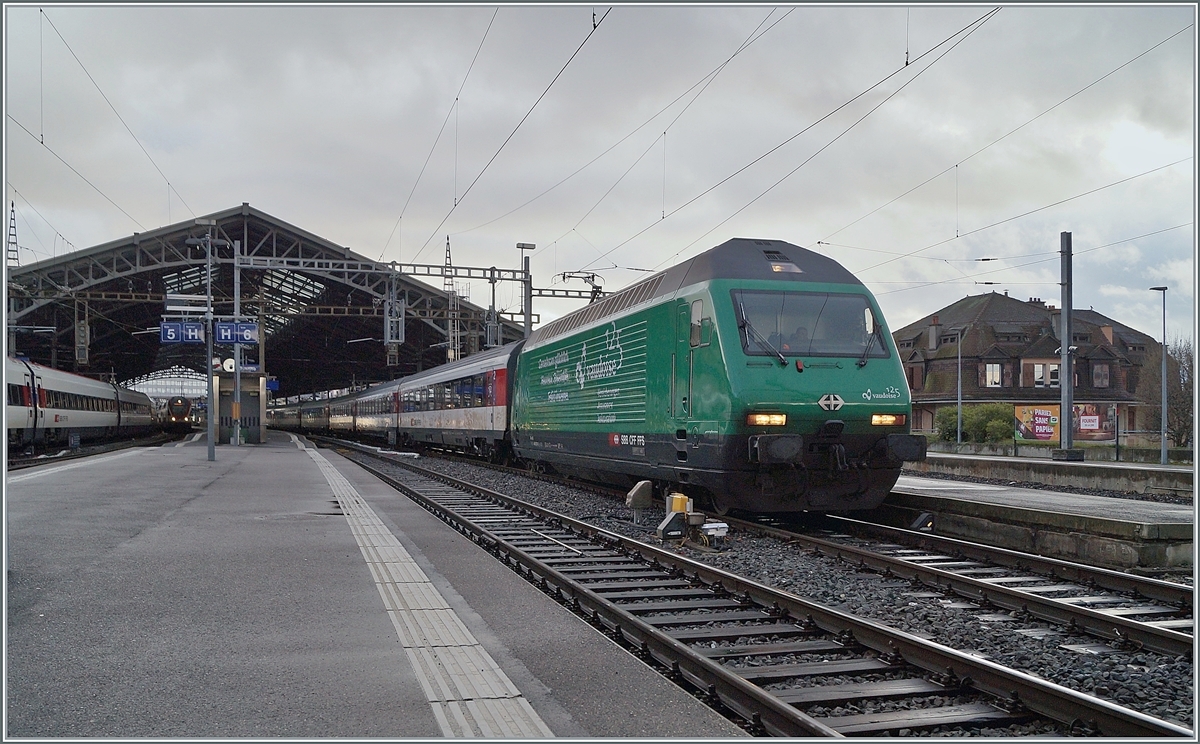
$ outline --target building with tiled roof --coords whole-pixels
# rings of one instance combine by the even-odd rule
[[[1057,404],[1061,396],[1059,385],[1061,311],[1037,298],[1024,301],[995,293],[966,297],[892,333],[905,368],[913,400],[913,430],[932,432],[937,409],[956,405],[961,362],[962,399],[964,404],[1001,402],[1022,405]],[[1122,430],[1137,429],[1144,423],[1131,416],[1156,416],[1157,411],[1138,411],[1134,394],[1146,350],[1158,348],[1157,340],[1090,309],[1072,311],[1072,345],[1076,347],[1074,358],[1074,402],[1100,414],[1109,432],[1119,415]]]

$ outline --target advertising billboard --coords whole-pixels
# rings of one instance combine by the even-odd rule
[[[1077,441],[1114,441],[1116,436],[1116,406],[1105,403],[1101,404],[1074,404],[1073,427],[1073,438]]]
[[[1015,425],[1014,438],[1019,441],[1059,441],[1059,405],[1018,405],[1014,406]]]
[[[1017,441],[1060,441],[1060,405],[1014,405],[1015,428],[1014,437]],[[1072,427],[1072,438],[1077,441],[1114,441],[1116,434],[1116,407],[1108,404],[1079,404],[1073,406]]]

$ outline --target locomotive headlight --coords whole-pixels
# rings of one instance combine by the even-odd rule
[[[746,424],[753,426],[785,426],[787,418],[786,414],[774,413],[751,413],[747,415]]]
[[[874,426],[894,426],[905,425],[907,418],[906,414],[878,414],[872,414],[871,423]]]

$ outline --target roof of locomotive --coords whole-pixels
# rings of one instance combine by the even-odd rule
[[[833,259],[784,241],[760,239],[734,238],[618,292],[555,320],[534,331],[526,348],[531,349],[544,342],[632,307],[665,296],[673,295],[683,287],[717,279],[761,280],[862,285],[854,275]]]
[[[833,259],[785,241],[758,239],[734,238],[668,270],[663,274],[670,274],[682,268],[683,275],[677,288],[714,279],[787,280],[802,282],[862,284],[855,276]]]

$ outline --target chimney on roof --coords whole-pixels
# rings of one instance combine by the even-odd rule
[[[928,347],[929,350],[936,350],[938,346],[940,335],[940,328],[939,319],[937,315],[932,316],[929,328]]]
[[[1114,344],[1113,335],[1113,326],[1109,325],[1100,325],[1100,330],[1103,335],[1105,339],[1107,344],[1112,345]]]
[[[1046,307],[1045,306],[1041,298],[1035,298],[1031,297],[1027,302],[1029,304]]]

